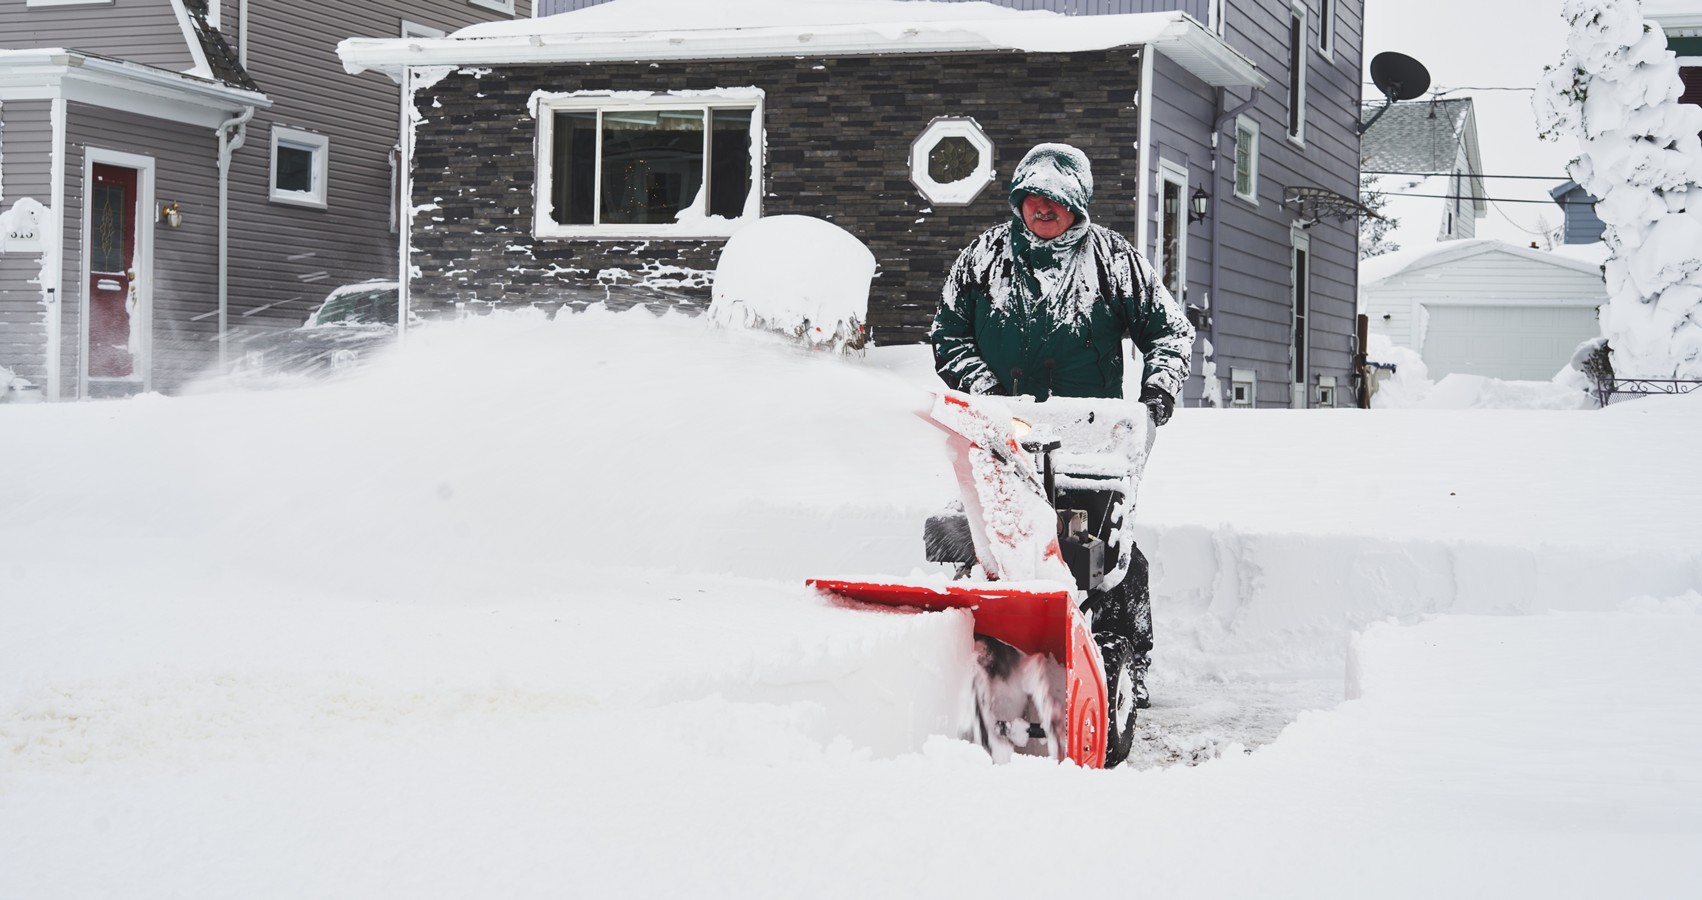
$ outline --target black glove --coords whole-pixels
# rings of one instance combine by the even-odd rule
[[[1145,385],[1140,396],[1140,402],[1148,407],[1155,425],[1162,426],[1170,420],[1174,407],[1174,399],[1169,393],[1154,385]]]

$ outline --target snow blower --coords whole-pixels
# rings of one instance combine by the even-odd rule
[[[929,418],[951,434],[963,508],[928,519],[923,532],[928,560],[954,566],[953,576],[861,581],[814,579],[809,584],[852,601],[918,610],[969,609],[973,616],[979,666],[974,679],[974,717],[967,736],[981,743],[998,763],[1016,754],[1049,756],[1096,768],[1122,761],[1132,742],[1135,712],[1127,661],[1107,674],[1087,610],[1101,608],[1105,593],[1116,589],[1129,570],[1134,493],[1151,446],[1153,427],[1143,405],[1115,399],[1055,398],[1045,401],[948,393],[938,396]],[[1120,688],[1118,709],[1108,710],[1108,674]]]

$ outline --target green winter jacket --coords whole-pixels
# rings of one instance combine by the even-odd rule
[[[1013,219],[986,232],[961,253],[947,279],[930,335],[938,373],[949,387],[972,393],[1002,392],[1035,396],[1121,397],[1124,365],[1123,337],[1130,336],[1146,361],[1141,381],[1179,399],[1189,368],[1195,331],[1179,306],[1132,244],[1111,230],[1091,224],[1087,212],[1093,184],[1086,156],[1066,144],[1039,144],[1017,167],[1009,196]],[[1023,225],[1019,207],[1027,194],[1043,195],[1069,208],[1078,217],[1070,229],[1052,241],[1042,241]]]

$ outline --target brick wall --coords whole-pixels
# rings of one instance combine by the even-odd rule
[[[689,90],[757,86],[765,91],[766,162],[763,174],[763,215],[802,214],[830,219],[869,245],[880,263],[869,306],[874,339],[889,344],[921,340],[937,304],[941,282],[957,254],[976,234],[1010,216],[1005,196],[1014,165],[1036,142],[1063,141],[1080,146],[1093,161],[1096,185],[1093,220],[1133,237],[1138,189],[1139,59],[1133,50],[1066,54],[1000,53],[631,64],[515,66],[457,71],[416,95],[425,122],[417,129],[413,202],[437,207],[416,214],[413,261],[421,273],[412,287],[416,308],[429,315],[468,305],[581,305],[607,299],[614,305],[705,307],[721,241],[540,239],[532,236],[535,123],[526,108],[533,91],[622,90]],[[910,182],[908,159],[911,143],[935,116],[974,116],[994,143],[997,179],[968,207],[932,207]]]

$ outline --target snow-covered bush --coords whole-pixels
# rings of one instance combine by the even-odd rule
[[[1604,269],[1610,301],[1602,312],[1602,332],[1612,350],[1613,366],[1620,376],[1652,378],[1702,378],[1702,140],[1702,109],[1677,102],[1683,91],[1675,58],[1659,25],[1644,21],[1637,0],[1565,0],[1561,10],[1570,27],[1566,51],[1558,65],[1547,68],[1533,104],[1545,138],[1576,137],[1582,152],[1568,167],[1572,178],[1595,197],[1610,255]]]
[[[812,348],[843,352],[861,349],[865,346],[868,294],[877,267],[874,255],[859,239],[834,224],[813,217],[788,215],[764,218],[738,231],[727,243],[716,268],[709,319],[723,327],[741,327],[779,333]]]

